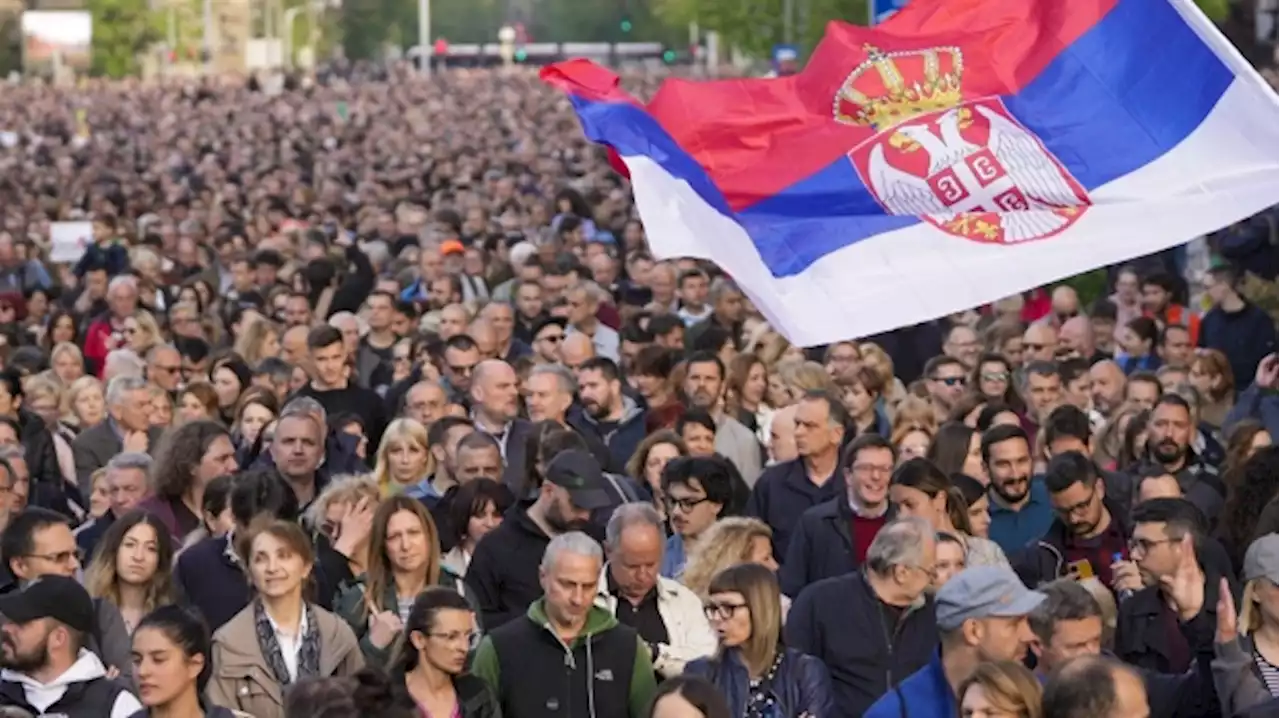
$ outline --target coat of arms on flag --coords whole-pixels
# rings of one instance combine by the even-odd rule
[[[1084,188],[1032,133],[1013,118],[998,97],[964,101],[961,90],[964,70],[962,50],[952,47],[886,53],[867,45],[867,58],[852,71],[833,99],[833,114],[837,123],[874,128],[877,133],[853,149],[848,155],[866,186],[889,214],[919,216],[947,233],[983,243],[1012,244],[1052,237],[1079,220],[1089,202]]]

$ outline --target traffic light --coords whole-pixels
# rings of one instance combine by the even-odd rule
[[[620,28],[623,33],[630,33],[633,27],[632,21],[628,18],[623,18],[620,23]]]

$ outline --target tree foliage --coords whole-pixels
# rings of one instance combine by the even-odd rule
[[[87,0],[86,7],[93,19],[91,73],[117,78],[137,74],[140,68],[139,56],[149,48],[151,44],[163,38],[160,28],[163,22],[157,13],[150,10],[147,0]]]

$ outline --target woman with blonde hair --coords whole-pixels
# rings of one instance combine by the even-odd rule
[[[149,407],[149,424],[154,427],[167,428],[173,425],[175,416],[174,403],[172,396],[164,389],[155,384],[148,384],[147,388]]]
[[[765,363],[766,367],[772,371],[782,362],[791,360],[798,361],[804,361],[804,354],[802,349],[791,344],[787,339],[777,332],[770,330],[765,332],[755,345],[755,353]]]
[[[969,676],[962,681],[957,691],[960,718],[1042,718],[1043,712],[1041,701],[1042,686],[1029,669],[1014,660],[980,663]]]
[[[773,411],[767,401],[768,373],[765,364],[758,356],[747,353],[736,354],[728,364],[728,376],[725,397],[725,412],[735,418],[755,434],[760,435],[763,429],[768,426]]]
[[[1270,533],[1255,539],[1246,552],[1241,575],[1245,582],[1242,594],[1238,622],[1234,620],[1236,611],[1226,579],[1221,579],[1217,615],[1216,659],[1212,664],[1223,715],[1241,715],[1246,711],[1265,702],[1274,702],[1277,697],[1277,684],[1280,680],[1280,592],[1277,586],[1280,578],[1276,555],[1280,554],[1280,534]]]
[[[818,362],[799,360],[787,360],[777,365],[777,371],[789,395],[789,403],[794,403],[811,391],[825,391],[836,396],[835,386],[825,368]]]
[[[162,337],[158,323],[151,313],[140,308],[124,321],[122,331],[126,347],[133,350],[139,357],[146,358],[147,354],[151,349],[162,341]]]
[[[304,516],[304,524],[317,535],[317,544],[324,541],[334,546],[344,540],[343,527],[350,516],[363,514],[367,517],[372,515],[380,500],[379,487],[371,474],[335,476],[308,508]],[[365,572],[368,561],[368,537],[366,533],[358,537],[355,545],[348,547],[344,554],[353,576]]]
[[[237,403],[232,428],[233,439],[238,448],[247,451],[255,445],[263,429],[278,417],[279,411],[279,403],[274,393],[263,387],[251,386],[242,393]]]
[[[903,426],[915,425],[921,427],[931,435],[936,434],[938,427],[938,418],[933,406],[929,400],[912,395],[907,395],[899,402],[891,413],[891,434],[897,434]]]
[[[832,715],[834,708],[828,671],[819,659],[782,645],[783,611],[779,586],[774,572],[758,564],[747,563],[731,566],[716,574],[709,583],[703,611],[720,638],[714,656],[693,661],[686,666],[685,673],[705,677],[724,695],[734,716],[769,716],[773,718],[806,718]]]
[[[50,355],[50,365],[53,372],[64,387],[69,385],[85,375],[85,366],[83,354],[79,346],[70,342],[63,342],[54,346]]]
[[[921,458],[925,457],[932,442],[935,431],[932,426],[919,421],[901,422],[895,421],[895,425],[889,439],[898,457],[899,466],[914,458]]]
[[[92,376],[84,376],[72,382],[64,394],[62,411],[64,423],[74,430],[80,432],[95,426],[106,418],[106,409],[104,389],[101,381]]]
[[[431,457],[427,428],[413,418],[400,418],[392,422],[385,431],[377,450],[374,474],[383,496],[394,495],[423,481],[431,472]]]
[[[882,394],[887,408],[894,406],[905,397],[906,393],[905,385],[894,375],[894,366],[892,358],[877,344],[869,342],[865,342],[859,345],[862,366],[870,369],[878,375],[884,387]]]
[[[341,590],[334,603],[335,613],[345,618],[359,639],[361,649],[369,663],[380,665],[386,662],[393,644],[399,636],[417,596],[431,586],[441,586],[459,591],[461,580],[442,564],[439,535],[430,514],[422,503],[406,496],[392,496],[382,501],[374,515],[369,541],[370,547],[368,565],[364,574]]]
[[[69,484],[75,485],[77,481],[75,467],[74,454],[71,447],[75,434],[60,422],[65,391],[55,378],[43,373],[27,378],[23,383],[23,398],[24,406],[41,418],[51,435],[60,473]]]
[[[744,562],[762,565],[774,572],[779,567],[772,550],[773,531],[768,525],[758,519],[745,517],[727,517],[718,520],[700,536],[696,546],[690,555],[680,579],[683,584],[699,596],[706,597],[713,577],[725,568]]]
[[[252,367],[256,367],[262,359],[279,357],[281,348],[279,326],[262,316],[255,316],[243,330],[234,345],[234,352],[239,355]]]

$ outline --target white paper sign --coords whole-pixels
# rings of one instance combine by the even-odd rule
[[[51,242],[50,261],[57,263],[65,263],[72,264],[79,261],[93,241],[93,222],[83,221],[75,222],[55,222],[50,224],[50,238]]]

